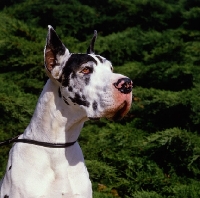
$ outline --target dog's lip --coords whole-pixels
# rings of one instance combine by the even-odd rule
[[[87,117],[91,120],[100,120],[100,117]]]
[[[118,120],[120,120],[123,116],[123,115],[126,110],[128,105],[127,101],[124,101],[118,108],[118,110],[115,114],[111,119],[115,121]]]

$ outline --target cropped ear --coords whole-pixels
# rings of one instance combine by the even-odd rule
[[[57,35],[55,31],[52,26],[49,25],[48,28],[48,32],[46,40],[46,45],[44,51],[44,63],[46,68],[51,74],[55,79],[59,79],[60,76],[62,71],[62,66],[63,68],[64,64],[68,59],[70,55],[69,51],[61,41]]]
[[[89,46],[87,50],[87,54],[95,54],[94,47],[95,42],[97,37],[97,32],[98,31],[94,30],[94,34]]]

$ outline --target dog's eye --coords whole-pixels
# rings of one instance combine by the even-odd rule
[[[91,73],[91,69],[88,67],[84,67],[86,68],[82,69],[80,73],[87,74]]]

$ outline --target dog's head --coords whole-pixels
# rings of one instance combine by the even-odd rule
[[[46,44],[44,52],[45,67],[49,76],[59,87],[61,96],[67,105],[77,105],[81,108],[84,109],[88,118],[93,119],[103,117],[114,119],[122,118],[130,109],[132,98],[132,81],[128,78],[120,74],[113,73],[113,68],[111,62],[99,55],[95,55],[94,50],[94,44],[98,33],[95,31],[89,47],[86,54],[76,53],[70,53],[69,51],[61,41],[52,27],[48,25],[48,32]]]

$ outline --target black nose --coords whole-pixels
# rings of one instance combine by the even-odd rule
[[[127,94],[131,92],[133,87],[133,83],[132,83],[131,79],[127,78],[122,78],[120,79],[115,83],[112,84],[116,87],[114,88],[117,88],[121,93],[126,94]]]

